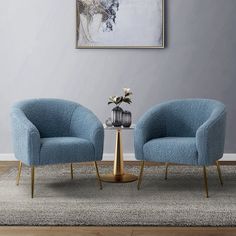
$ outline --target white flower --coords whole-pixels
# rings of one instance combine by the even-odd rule
[[[126,96],[133,94],[132,93],[130,88],[123,88],[125,95]]]

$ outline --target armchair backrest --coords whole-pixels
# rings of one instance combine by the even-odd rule
[[[28,100],[17,103],[14,107],[16,109],[20,109],[25,115],[36,127],[39,130],[41,138],[52,137],[70,136],[70,124],[72,115],[74,111],[79,105],[79,104],[69,101],[58,99],[31,99],[33,100]]]
[[[224,110],[224,105],[216,100],[204,99],[185,99],[181,100],[177,100],[168,102],[164,105],[164,110],[166,122],[166,136],[179,137],[195,137],[197,129],[214,113],[221,112]]]

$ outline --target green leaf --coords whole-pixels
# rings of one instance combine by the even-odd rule
[[[125,96],[126,97],[127,97],[133,94],[131,93],[133,92],[128,92],[130,93],[126,93]]]
[[[122,100],[126,103],[131,104],[132,102],[130,98],[128,97],[126,97]]]

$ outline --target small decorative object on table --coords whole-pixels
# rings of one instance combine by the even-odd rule
[[[112,111],[112,115],[111,113],[112,117],[112,122],[113,126],[118,127],[120,127],[122,124],[122,119],[123,109],[121,107],[117,106],[113,108]]]
[[[108,127],[112,127],[113,123],[112,125],[112,120],[110,116],[105,122],[106,126]]]
[[[114,104],[117,106],[112,109],[112,113],[111,115],[112,119],[112,123],[114,127],[119,127],[122,125],[125,127],[129,127],[131,124],[131,112],[127,111],[124,112],[122,108],[120,106],[122,102],[129,104],[131,104],[132,103],[131,98],[132,93],[129,88],[124,88],[124,96],[110,96],[109,98],[108,105],[110,104]]]
[[[132,115],[130,111],[123,111],[122,118],[122,123],[123,127],[130,127],[132,122]]]

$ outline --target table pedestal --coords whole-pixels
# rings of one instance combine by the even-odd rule
[[[113,173],[101,176],[101,181],[105,182],[120,183],[132,182],[137,180],[137,176],[128,173],[124,173],[124,168],[123,153],[122,142],[121,133],[121,129],[117,128],[116,131],[116,137],[115,154],[115,158],[114,162]]]

